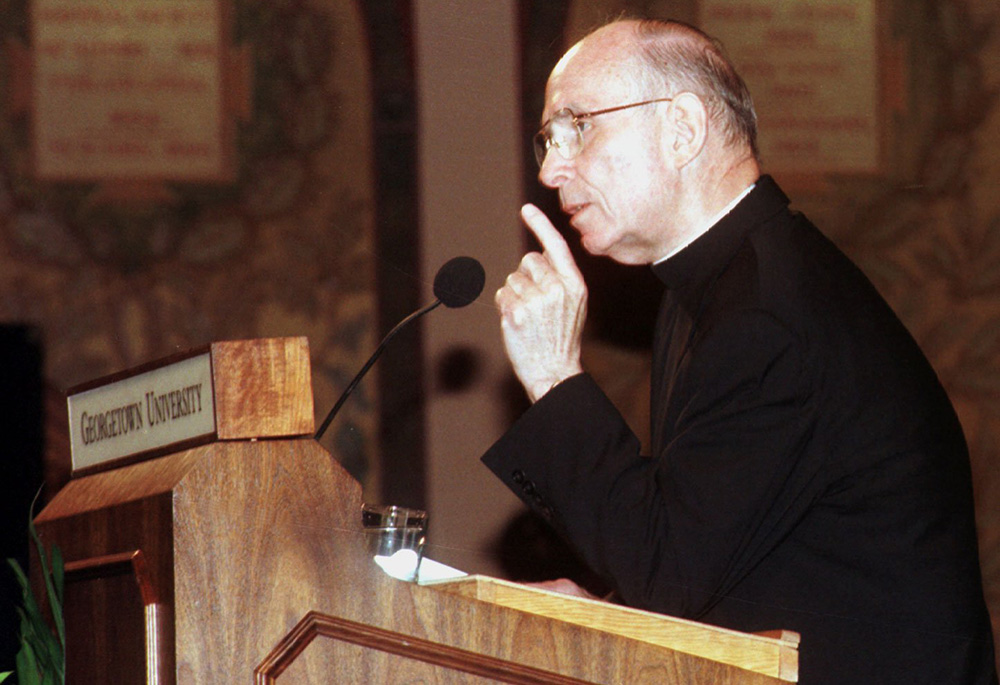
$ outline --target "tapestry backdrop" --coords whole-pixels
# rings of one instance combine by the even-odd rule
[[[376,345],[380,317],[394,318],[416,300],[418,289],[414,227],[412,59],[407,49],[408,4],[395,2],[265,0],[123,0],[112,4],[96,0],[13,0],[0,6],[0,320],[37,325],[44,340],[46,380],[56,397],[75,384],[216,340],[305,335],[310,341],[317,420],[321,418]],[[352,398],[322,442],[371,491],[377,491],[378,379],[375,372]],[[396,290],[391,304],[380,309],[378,281],[383,273]],[[399,458],[420,450],[405,429],[398,438],[411,446]],[[377,259],[380,244],[391,245]],[[413,401],[403,411],[420,410]]]

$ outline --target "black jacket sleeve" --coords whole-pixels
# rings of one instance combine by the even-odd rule
[[[749,310],[716,323],[695,341],[677,379],[673,394],[685,400],[670,413],[675,423],[664,433],[672,437],[652,457],[640,456],[640,442],[590,376],[575,376],[556,387],[532,407],[483,458],[485,464],[568,538],[592,568],[612,582],[626,603],[697,619],[737,582],[771,546],[777,543],[802,509],[810,480],[796,460],[810,430],[809,379],[802,365],[801,342],[779,322],[764,312]]]

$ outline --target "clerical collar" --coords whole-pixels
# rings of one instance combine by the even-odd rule
[[[677,247],[667,255],[654,262],[654,266],[669,259],[687,247],[698,238],[703,235],[719,222],[723,218],[729,214],[739,203],[745,197],[754,189],[757,183],[753,183],[731,201],[704,226],[702,230],[692,235],[688,241]]]
[[[712,276],[716,269],[724,266],[747,237],[749,232],[778,213],[788,211],[789,200],[769,175],[762,175],[754,184],[752,192],[734,201],[735,206],[728,208],[728,214],[719,218],[712,226],[686,247],[668,258],[651,265],[654,274],[670,290],[678,290]]]

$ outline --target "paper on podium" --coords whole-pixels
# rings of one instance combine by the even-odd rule
[[[416,552],[408,549],[402,549],[390,556],[376,555],[373,560],[390,576],[399,579],[409,579],[413,574],[413,569],[418,561]],[[420,562],[417,581],[419,583],[431,582],[462,577],[468,574],[431,559],[424,557]]]

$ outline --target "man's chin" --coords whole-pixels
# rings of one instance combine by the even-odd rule
[[[610,256],[609,251],[613,248],[613,244],[609,244],[606,240],[601,240],[599,235],[589,233],[581,232],[580,235],[581,246],[591,255],[601,257],[606,256]]]
[[[641,265],[649,263],[644,259],[639,257],[623,247],[621,244],[613,242],[612,243],[602,242],[596,239],[595,236],[581,235],[581,245],[591,256],[608,258],[620,264],[627,265]]]

